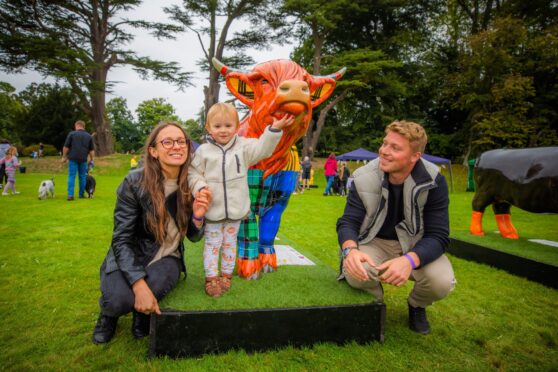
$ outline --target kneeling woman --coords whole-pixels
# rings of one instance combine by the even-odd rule
[[[181,270],[185,272],[183,256],[184,249],[183,240],[185,236],[192,241],[198,241],[203,235],[204,217],[211,201],[211,193],[206,189],[199,192],[193,201],[187,184],[188,168],[194,153],[187,135],[178,124],[171,122],[161,122],[150,134],[145,145],[145,162],[143,167],[130,172],[117,190],[117,198],[114,214],[114,228],[111,246],[100,270],[100,314],[93,333],[93,343],[100,344],[110,341],[114,335],[119,316],[133,312],[132,334],[138,339],[149,334],[149,314],[160,314],[158,303],[178,282]]]

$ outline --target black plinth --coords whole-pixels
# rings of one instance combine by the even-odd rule
[[[367,304],[315,307],[215,311],[185,311],[163,310],[162,316],[151,316],[149,356],[154,357],[166,355],[172,357],[191,357],[209,353],[222,353],[232,349],[242,349],[248,352],[263,351],[289,345],[298,347],[311,345],[322,342],[330,342],[341,344],[348,342],[366,343],[372,341],[383,342],[386,307],[383,303],[376,302]]]
[[[458,257],[477,262],[486,264],[506,271],[514,275],[520,276],[547,286],[558,289],[558,267],[544,263],[539,262],[500,251],[481,246],[476,244],[454,239],[452,237],[448,252]]]

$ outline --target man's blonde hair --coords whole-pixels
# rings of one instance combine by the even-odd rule
[[[74,125],[77,126],[82,127],[80,128],[85,128],[86,125],[84,121],[80,120],[76,121]]]
[[[409,140],[411,147],[414,151],[424,153],[427,142],[427,136],[426,132],[422,126],[414,122],[404,121],[394,121],[385,128],[385,133],[387,134],[390,132],[395,132],[403,136]]]
[[[205,127],[208,128],[214,117],[220,114],[230,115],[234,119],[234,123],[238,128],[239,124],[239,118],[238,113],[234,105],[224,102],[215,103],[209,110],[207,114]]]

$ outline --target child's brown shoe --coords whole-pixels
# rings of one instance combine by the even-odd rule
[[[223,294],[230,290],[231,286],[232,275],[230,274],[222,274],[220,278],[220,286]]]
[[[206,277],[205,286],[205,291],[208,296],[213,297],[219,297],[222,293],[222,289],[221,289],[219,277]]]

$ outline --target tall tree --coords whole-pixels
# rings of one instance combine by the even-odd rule
[[[151,75],[158,79],[175,83],[181,88],[188,84],[189,74],[180,71],[176,63],[167,63],[140,56],[124,47],[135,37],[127,31],[130,27],[149,29],[155,37],[173,37],[171,33],[178,30],[175,26],[125,18],[124,13],[140,5],[141,0],[90,0],[86,1],[72,0],[50,1],[0,0],[0,67],[11,72],[18,71],[24,68],[34,69],[42,74],[65,80],[79,99],[82,109],[90,118],[96,133],[96,150],[99,155],[109,154],[113,152],[111,128],[106,118],[105,105],[105,94],[111,85],[107,79],[110,69],[117,65],[131,65],[144,79]]]
[[[163,98],[153,98],[155,99],[146,100],[140,103],[137,108],[136,112],[138,119],[138,127],[142,136],[147,136],[160,121],[173,121],[178,122],[180,121],[178,117],[175,113],[175,108]]]
[[[0,82],[0,112],[2,113],[0,116],[0,138],[9,139],[13,144],[20,140],[17,133],[17,116],[25,109],[15,93],[15,88],[7,82]]]
[[[197,36],[201,47],[204,53],[204,57],[198,64],[209,74],[208,82],[204,89],[204,107],[206,113],[213,104],[219,101],[219,86],[220,73],[212,67],[212,58],[216,58],[231,67],[240,68],[254,64],[254,60],[245,53],[246,48],[259,49],[268,47],[271,40],[279,40],[278,36],[273,34],[266,29],[269,15],[274,2],[270,0],[184,0],[181,7],[176,5],[164,9],[172,19],[179,23],[181,30],[194,32]],[[231,34],[231,25],[242,20],[250,23],[250,28]],[[225,50],[229,53],[225,57]]]
[[[309,71],[315,75],[320,75],[322,70],[322,61],[326,39],[330,33],[342,24],[346,15],[363,11],[359,5],[360,1],[342,0],[284,0],[283,4],[274,16],[279,21],[274,24],[284,34],[288,34],[301,41],[298,49],[293,56],[299,63],[307,67]],[[312,158],[327,118],[328,113],[342,100],[350,93],[348,89],[339,94],[336,94],[324,105],[319,109],[319,113],[316,119],[311,121],[303,141],[302,155]],[[293,24],[292,19],[297,20]]]
[[[22,142],[26,145],[37,144],[41,142],[52,145],[61,151],[68,131],[73,130],[75,121],[86,118],[84,114],[81,110],[70,88],[54,84],[39,84],[33,83],[19,93],[19,97],[25,108],[17,118],[17,131]]]
[[[125,152],[125,153],[137,150],[142,147],[145,137],[141,132],[137,124],[134,120],[131,111],[128,109],[126,100],[121,97],[117,97],[110,100],[107,104],[107,115],[112,128],[113,135],[116,141],[115,146],[116,151]]]

